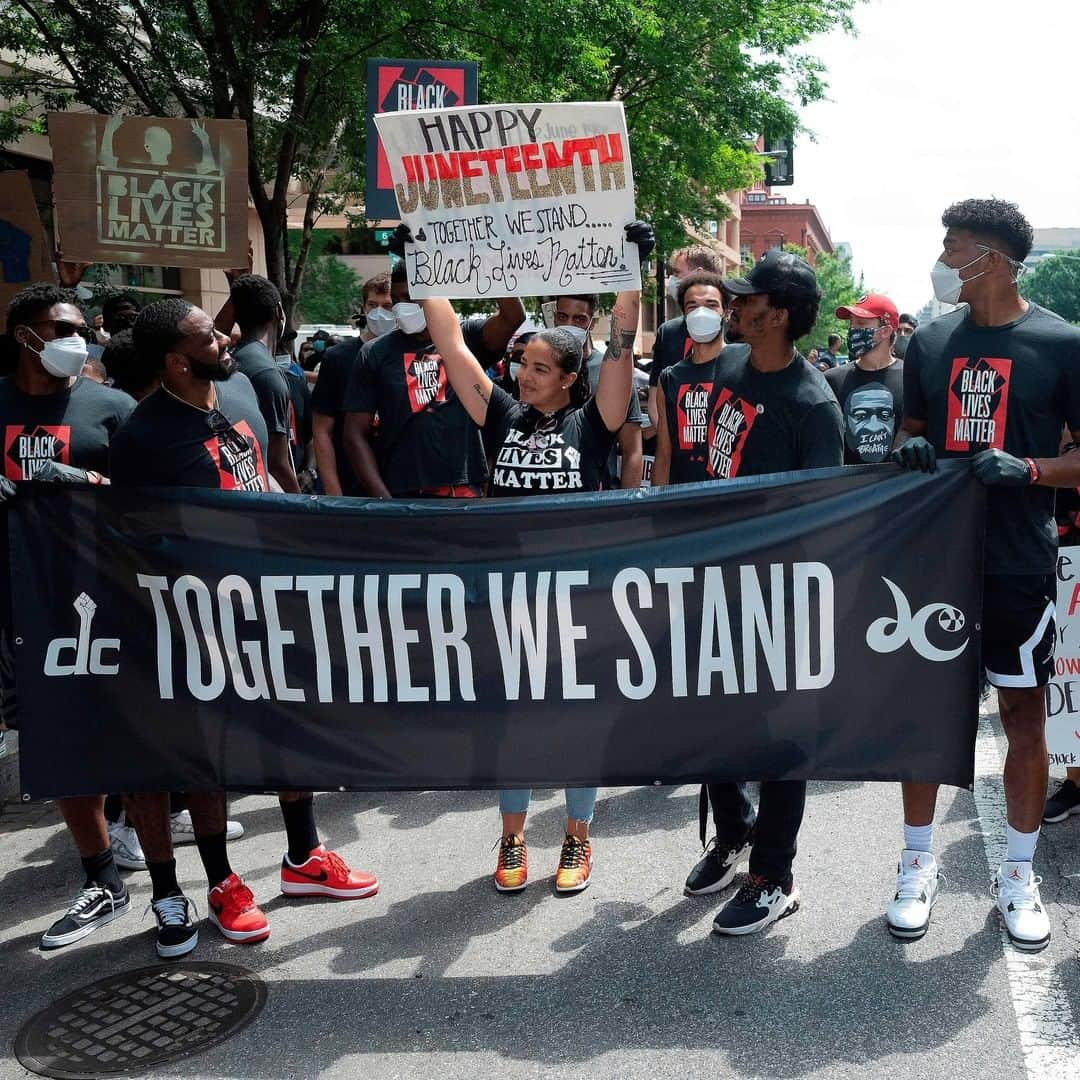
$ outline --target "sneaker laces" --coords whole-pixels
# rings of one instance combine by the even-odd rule
[[[349,867],[345,862],[340,855],[333,851],[327,850],[323,853],[322,857],[332,874],[344,880],[349,878],[351,872]]]
[[[111,899],[115,899],[111,891],[104,886],[94,883],[84,885],[66,913],[67,916],[80,916],[86,909],[94,904],[104,895]]]
[[[500,868],[508,870],[518,870],[524,865],[526,848],[523,840],[515,834],[501,838],[498,842],[499,852],[498,864]]]
[[[563,844],[560,861],[560,869],[578,869],[586,857],[588,849],[588,842],[574,836],[567,836]]]
[[[749,873],[746,881],[736,893],[731,903],[736,904],[743,904],[759,899],[762,892],[771,891],[770,884],[763,876]]]
[[[171,895],[151,902],[146,911],[153,910],[157,920],[162,927],[175,926],[186,926],[188,922],[188,907],[194,908],[194,903],[183,895]]]
[[[934,878],[934,871],[923,868],[917,869],[903,868],[898,875],[896,894],[896,899],[916,899],[921,897]],[[938,875],[939,883],[943,883],[943,877]]]
[[[239,914],[256,907],[253,892],[238,877],[230,887],[222,889],[222,910],[232,914]]]
[[[1031,875],[1026,883],[1015,883],[1006,878],[1003,882],[996,875],[991,884],[991,897],[1006,900],[1014,910],[1042,910],[1038,894],[1038,890],[1043,880],[1042,876]]]

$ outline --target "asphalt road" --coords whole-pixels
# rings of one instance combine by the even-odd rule
[[[230,848],[233,860],[272,921],[272,938],[257,947],[229,946],[208,923],[191,958],[243,964],[268,982],[268,1004],[257,1022],[218,1048],[163,1068],[157,1075],[267,1078],[287,1076],[441,1077],[789,1077],[992,1078],[1080,1076],[1080,817],[1045,830],[1038,862],[1056,939],[1042,955],[1008,964],[989,892],[989,873],[978,813],[1001,795],[992,775],[983,781],[980,805],[968,791],[943,791],[935,847],[948,880],[926,939],[904,945],[888,937],[883,921],[901,841],[898,788],[887,784],[813,784],[795,872],[803,895],[802,910],[760,936],[724,940],[710,933],[717,898],[685,898],[681,883],[698,854],[696,788],[612,789],[602,793],[594,829],[594,885],[580,896],[561,898],[551,890],[563,818],[562,792],[536,792],[528,831],[532,883],[522,895],[497,895],[490,881],[499,822],[492,793],[320,795],[316,808],[324,837],[353,863],[377,871],[383,886],[376,898],[353,902],[287,900],[277,894],[277,870],[284,844],[275,800],[245,796],[231,805],[248,834]],[[52,806],[8,806],[0,816],[3,876],[0,882],[0,970],[6,990],[0,1022],[0,1077],[26,1076],[10,1049],[23,1020],[63,993],[110,974],[155,963],[147,875],[132,873],[133,912],[82,943],[46,956],[37,950],[39,935],[68,903],[79,883],[76,861]],[[205,889],[195,848],[184,847],[177,858],[181,880],[205,911]],[[999,749],[991,733],[983,736],[984,763]]]

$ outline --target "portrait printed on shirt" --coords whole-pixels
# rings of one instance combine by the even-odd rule
[[[405,378],[411,412],[416,413],[424,410],[433,404],[445,402],[448,383],[446,372],[440,355],[434,352],[420,353],[412,353],[406,352],[403,356]]]
[[[63,464],[70,464],[71,429],[69,425],[52,425],[29,424],[25,425],[7,425],[4,430],[4,477],[15,482],[33,479],[45,463],[53,460]]]
[[[763,407],[754,405],[734,394],[729,388],[723,387],[719,393],[709,421],[707,474],[711,477],[728,479],[738,476],[747,438]]]
[[[214,434],[204,442],[205,448],[218,469],[220,490],[269,491],[262,454],[258,442],[246,421],[242,420],[231,426],[233,430]]]
[[[1004,449],[1012,360],[1005,358],[971,357],[956,357],[953,361],[948,393],[945,444],[946,450],[966,452],[985,449]]]
[[[845,436],[848,448],[862,463],[880,463],[885,461],[890,454],[895,434],[896,422],[896,404],[892,393],[884,383],[869,383],[848,394],[844,404]]]
[[[519,489],[523,491],[584,491],[581,469],[581,454],[579,449],[567,444],[562,434],[556,431],[535,431],[531,435],[511,427],[507,432],[494,463],[492,483],[495,487]]]

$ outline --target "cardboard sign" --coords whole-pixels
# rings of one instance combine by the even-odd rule
[[[387,155],[375,127],[374,116],[378,113],[473,105],[477,103],[477,63],[468,61],[445,61],[372,58],[367,61],[367,175],[365,193],[365,215],[370,220],[397,219],[398,211]]]
[[[606,292],[640,288],[638,248],[625,240],[624,227],[634,219],[634,184],[622,103],[607,103],[513,104],[382,114],[374,119],[386,149],[401,218],[410,226],[417,243],[406,249],[406,265],[412,297],[488,298]]]
[[[66,112],[49,114],[49,133],[54,165],[53,191],[60,245],[66,260],[223,269],[247,265],[247,144],[245,123],[233,120],[109,116]]]
[[[1058,555],[1056,613],[1057,635],[1054,675],[1047,689],[1047,715],[1046,734],[1050,768],[1080,767],[1080,546],[1060,547]]]
[[[12,298],[30,284],[36,282],[52,283],[55,279],[41,221],[28,174],[24,171],[0,171],[0,333],[5,329],[7,307]]]

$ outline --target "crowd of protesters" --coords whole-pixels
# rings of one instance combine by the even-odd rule
[[[527,319],[521,299],[502,297],[489,315],[458,318],[448,300],[412,300],[403,262],[364,284],[358,336],[336,340],[322,330],[299,349],[277,287],[251,272],[231,273],[229,303],[214,315],[175,297],[140,307],[126,295],[109,299],[91,325],[71,290],[46,282],[26,288],[8,306],[5,350],[11,374],[0,381],[0,418],[6,432],[2,498],[17,498],[21,481],[184,487],[412,500],[548,496],[550,514],[575,493],[692,483],[721,485],[736,477],[851,465],[935,471],[938,458],[969,457],[976,477],[989,487],[982,656],[1008,741],[1005,775],[1008,849],[991,887],[1011,942],[1033,952],[1049,944],[1050,927],[1032,866],[1041,823],[1080,813],[1080,775],[1071,774],[1048,800],[1044,689],[1053,668],[1056,539],[1074,529],[1080,455],[1058,453],[1080,436],[1080,331],[1020,295],[1017,286],[1033,230],[1015,205],[974,198],[947,208],[944,246],[931,275],[936,297],[958,309],[921,327],[886,296],[873,292],[835,311],[850,330],[804,358],[795,346],[815,328],[821,297],[813,268],[795,254],[770,250],[743,276],[725,277],[712,251],[694,246],[669,256],[667,288],[679,314],[658,328],[647,373],[633,356],[641,294],[621,292],[610,313],[607,341],[596,341],[601,301],[594,295],[553,296],[544,326]],[[243,834],[220,792],[67,797],[57,801],[86,875],[73,904],[42,936],[43,949],[67,946],[128,911],[131,900],[120,870],[149,872],[159,956],[184,956],[197,944],[196,911],[177,883],[174,845],[194,842],[206,872],[208,918],[229,941],[262,942],[271,929],[253,894],[230,867],[227,843]],[[715,917],[716,933],[751,934],[799,910],[793,868],[806,797],[805,782],[762,782],[756,808],[747,782],[707,784],[702,793],[702,856],[688,873],[686,894],[717,894],[731,885],[744,861],[749,872]],[[378,891],[376,876],[350,867],[319,838],[310,791],[279,796],[285,838],[279,885],[284,895],[358,899]],[[886,912],[887,930],[901,939],[926,934],[941,878],[932,845],[936,786],[905,782],[897,886]],[[572,894],[588,887],[594,870],[590,831],[597,790],[570,787],[555,890]],[[526,888],[529,878],[525,829],[530,792],[516,789],[498,793],[502,823],[493,886],[504,893]],[[0,617],[0,721],[9,729],[34,722],[20,713],[11,671],[11,615]],[[650,226],[636,221],[625,230],[645,263],[655,244]],[[966,414],[967,388],[988,393],[992,416]],[[390,248],[402,256],[413,239],[403,225]],[[1067,492],[1055,527],[1055,488]]]

